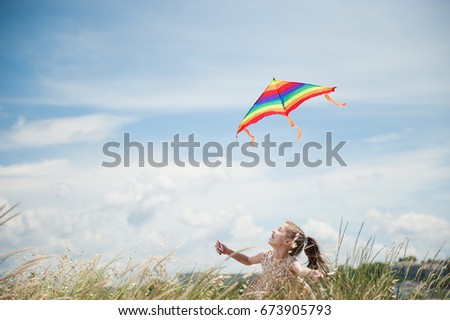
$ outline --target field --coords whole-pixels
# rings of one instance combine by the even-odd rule
[[[78,299],[114,300],[123,299],[129,300],[136,299],[173,299],[244,299],[242,294],[254,275],[227,275],[222,272],[219,265],[205,271],[168,273],[167,268],[173,254],[151,258],[145,262],[136,265],[129,260],[125,263],[119,257],[105,263],[99,255],[87,261],[81,257],[73,258],[69,253],[60,257],[34,256],[31,250],[26,249],[0,255],[0,262],[0,281],[0,299]],[[432,259],[419,263],[400,255],[405,252],[406,242],[395,248],[388,250],[383,262],[379,262],[381,253],[373,251],[373,239],[361,245],[356,240],[352,253],[347,254],[345,263],[338,264],[339,248],[334,262],[329,262],[334,273],[321,282],[309,284],[309,290],[305,290],[302,286],[287,286],[282,290],[265,295],[266,299],[356,299],[360,300],[371,299],[391,300],[396,299],[449,299],[450,277],[449,271],[450,265],[448,259],[439,261]],[[22,262],[13,267],[3,268],[11,259]],[[345,230],[339,235],[338,244],[342,243]]]

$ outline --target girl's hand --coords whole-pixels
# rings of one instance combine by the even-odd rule
[[[219,255],[224,254],[228,254],[229,250],[226,246],[219,241],[217,239],[215,246],[216,250]]]
[[[319,281],[324,279],[325,275],[321,272],[317,270],[311,270],[308,274],[309,277],[314,281]]]

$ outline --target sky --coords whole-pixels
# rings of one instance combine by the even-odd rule
[[[404,253],[422,259],[437,254],[440,259],[450,256],[450,167],[449,163],[450,69],[449,3],[445,1],[233,1],[4,1],[0,5],[0,202],[7,208],[19,202],[20,215],[0,227],[0,253],[33,246],[38,253],[60,255],[68,252],[86,257],[101,255],[107,261],[118,255],[140,262],[151,256],[171,255],[172,269],[194,270],[220,266],[229,272],[245,272],[251,269],[217,255],[213,247],[216,240],[250,255],[269,248],[267,241],[272,231],[287,219],[296,222],[308,235],[317,239],[327,256],[335,260],[340,228],[347,225],[338,260],[342,262],[358,238],[362,245],[371,238],[381,260],[400,244],[409,243]],[[251,168],[240,166],[244,156],[235,150],[228,167],[223,157],[220,166],[178,166],[171,151],[168,166],[158,168],[147,164],[139,167],[137,149],[131,150],[131,166],[104,167],[101,163],[113,161],[104,152],[104,144],[117,141],[123,148],[125,132],[148,151],[150,142],[156,159],[161,159],[163,142],[186,141],[192,133],[200,146],[193,155],[200,161],[203,145],[217,141],[224,149],[236,139],[236,127],[272,78],[337,87],[331,98],[348,105],[339,109],[320,96],[307,101],[289,115],[304,135],[296,142],[296,133],[281,116],[267,117],[248,128],[260,143],[268,133],[274,143],[293,143],[286,157],[274,157],[277,166],[271,167],[263,162]],[[320,143],[324,149],[311,151],[310,157],[324,162],[314,169],[303,164],[289,168],[284,163],[309,142]],[[334,161],[331,166],[325,166],[326,134],[331,131],[334,146],[345,141],[339,152],[347,166]],[[241,145],[250,140],[243,132],[236,141]],[[124,148],[114,149],[123,158]],[[262,149],[254,149],[262,157]]]

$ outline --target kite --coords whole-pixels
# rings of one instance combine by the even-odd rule
[[[344,107],[345,103],[339,104],[329,97],[328,93],[334,92],[336,87],[327,87],[310,84],[277,80],[274,78],[258,99],[250,109],[238,126],[236,137],[242,131],[246,132],[251,139],[251,144],[253,146],[254,138],[247,129],[248,126],[257,122],[267,116],[277,114],[285,116],[290,126],[296,128],[298,133],[297,140],[301,138],[301,130],[293,123],[289,117],[289,113],[297,108],[300,104],[309,99],[323,94],[325,98],[337,106]]]

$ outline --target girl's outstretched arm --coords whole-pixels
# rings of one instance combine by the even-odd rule
[[[261,262],[264,254],[264,252],[260,252],[260,253],[254,256],[250,257],[246,255],[232,250],[225,245],[217,241],[215,246],[216,250],[219,254],[224,254],[228,255],[232,258],[241,263],[248,266],[251,265],[257,264]]]
[[[292,264],[291,268],[293,272],[302,277],[305,278],[307,277],[315,281],[317,280],[321,280],[324,278],[324,274],[318,270],[311,269],[303,266],[297,261],[296,261]]]

